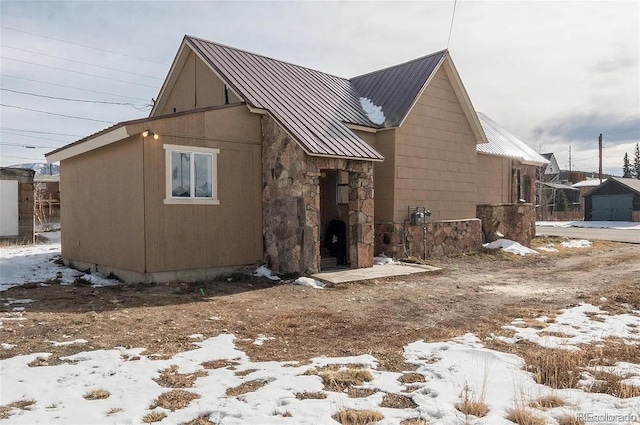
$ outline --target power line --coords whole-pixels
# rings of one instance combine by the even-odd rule
[[[94,74],[77,71],[36,63],[28,61],[21,60],[4,56],[0,58],[4,60],[9,60],[42,67],[73,73],[98,78],[124,83],[135,85],[143,86],[151,88],[158,89],[158,87],[145,84],[141,83],[138,83],[126,80],[123,80],[107,77]]]
[[[8,75],[5,74],[1,76],[4,77],[19,79],[27,81],[39,83],[68,88],[84,91],[112,96],[132,99],[146,101],[146,99],[117,94],[110,93],[87,89],[71,86],[43,81],[30,79],[27,78]]]
[[[454,6],[452,14],[452,18],[451,20],[450,27],[447,44],[447,49],[449,48],[450,40],[451,37],[454,20],[455,13],[457,2],[457,0],[454,0]]]
[[[38,136],[28,135],[13,132],[4,130],[0,130],[0,132],[13,135],[16,136],[24,137],[28,137],[33,139],[37,139],[53,141],[57,142],[68,143],[68,141],[67,141],[56,139],[47,138]]]
[[[109,53],[138,60],[143,61],[165,65],[169,65],[166,63],[148,59],[141,58],[136,56],[124,54],[120,52],[117,52],[90,46],[72,42],[64,40],[46,36],[17,29],[5,26],[1,26],[1,28],[13,31],[31,35],[43,38],[61,42],[82,47],[95,50]]]
[[[110,70],[129,74],[133,75],[146,77],[161,80],[164,78],[123,70],[90,63],[62,57],[47,54],[31,50],[18,48],[5,45],[0,45],[3,48],[7,48],[24,52],[36,54],[44,56],[63,60],[95,67]]]
[[[29,149],[53,149],[52,147],[48,146],[43,146],[26,144],[8,143],[4,142],[0,142],[0,145],[4,146],[8,146],[21,147]]]
[[[6,130],[23,132],[32,133],[42,134],[57,135],[65,136],[78,137],[85,137],[82,135],[63,133],[58,133],[48,132],[29,130],[13,128],[5,127],[0,127],[0,131],[6,131]]]
[[[139,107],[131,103],[121,102],[117,102],[99,101],[91,100],[75,99],[59,97],[43,95],[4,88],[0,88],[0,90],[15,93],[32,96],[51,99],[67,101],[80,102],[97,104],[120,105],[131,106],[139,110],[145,109],[152,106],[148,104]]]
[[[51,115],[64,117],[91,121],[104,123],[111,124],[116,124],[113,122],[107,121],[94,119],[90,118],[74,116],[62,114],[54,113],[46,111],[32,109],[24,107],[13,105],[1,104],[0,102],[0,106],[3,107],[13,108],[25,110],[33,112],[41,113]]]

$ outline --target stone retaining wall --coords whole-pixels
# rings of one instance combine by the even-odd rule
[[[424,225],[411,225],[407,223],[376,223],[376,255],[383,254],[395,258],[415,257],[422,258],[429,258],[462,253],[476,250],[480,248],[482,243],[481,222],[477,218],[467,220],[451,220],[428,222]]]
[[[517,204],[479,204],[476,208],[477,216],[482,222],[482,228],[487,242],[491,242],[501,238],[497,233],[500,232],[504,238],[515,241],[526,247],[530,247],[532,238],[535,237],[535,209],[533,204],[529,203],[521,203]]]
[[[262,152],[262,171],[263,231],[265,260],[271,269],[280,273],[314,273],[320,270],[320,178],[322,170],[341,170],[349,172],[349,216],[347,241],[351,268],[369,267],[373,265],[374,220],[373,185],[373,162],[308,156],[272,117],[265,115],[262,120],[263,145]]]

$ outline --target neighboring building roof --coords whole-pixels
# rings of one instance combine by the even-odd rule
[[[477,111],[477,114],[488,141],[487,143],[477,145],[477,151],[486,154],[516,158],[525,164],[539,166],[550,163],[547,159],[543,157],[523,142],[510,133],[499,124],[487,116]]]
[[[601,184],[599,178],[586,178],[588,179],[572,184],[572,187],[576,188],[593,187],[598,186]]]
[[[350,80],[353,87],[359,96],[369,99],[376,105],[381,107],[385,116],[384,125],[388,127],[399,126],[408,113],[427,82],[438,66],[444,59],[448,52],[444,50],[405,63],[355,77]]]
[[[610,177],[600,185],[592,189],[583,195],[581,196],[586,197],[592,195],[596,191],[601,189],[607,185],[615,184],[619,184],[640,195],[640,179],[630,178]]]
[[[541,182],[542,185],[555,189],[560,190],[578,191],[579,189],[566,184],[561,183],[545,182]]]
[[[560,169],[556,159],[554,153],[544,153],[539,155],[541,155],[541,156],[549,161],[549,164],[545,167],[544,174],[550,175],[559,174],[561,170]]]

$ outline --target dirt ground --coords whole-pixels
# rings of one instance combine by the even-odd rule
[[[422,339],[430,341],[448,339],[471,331],[482,339],[492,333],[509,334],[500,327],[517,318],[533,318],[543,314],[550,316],[560,309],[583,302],[590,302],[616,313],[640,309],[640,245],[596,241],[591,248],[567,249],[559,248],[558,239],[534,240],[534,247],[553,241],[561,251],[523,257],[501,252],[488,252],[431,260],[427,263],[443,269],[438,272],[338,285],[324,290],[289,284],[277,284],[248,276],[235,276],[218,281],[193,284],[143,284],[96,288],[84,284],[43,286],[34,284],[13,288],[2,293],[1,314],[1,342],[17,345],[12,350],[0,350],[0,358],[38,352],[53,352],[46,365],[60,362],[59,357],[91,349],[110,349],[116,346],[146,347],[146,355],[168,356],[194,348],[190,334],[202,334],[205,338],[225,333],[236,334],[238,348],[245,351],[253,360],[296,360],[304,362],[315,356],[345,356],[369,353],[380,360],[380,370],[408,370],[402,358],[403,345]],[[74,339],[89,340],[86,344],[54,347],[50,341],[64,342]],[[33,299],[33,303],[4,305],[11,299]],[[260,334],[270,338],[260,346],[252,343]],[[25,306],[24,312],[12,311],[15,306]]]

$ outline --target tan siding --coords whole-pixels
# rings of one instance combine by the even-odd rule
[[[155,272],[229,266],[256,263],[262,260],[261,152],[260,116],[252,114],[243,106],[197,113],[163,120],[154,124],[154,129],[160,136],[159,140],[149,139],[146,144],[145,157],[147,272]],[[208,147],[221,149],[218,158],[218,195],[221,205],[165,205],[165,152],[162,144]],[[180,128],[188,129],[190,137],[174,136],[180,134]]]
[[[122,269],[140,272],[144,271],[143,205],[142,168],[142,145],[139,136],[134,136],[117,143],[62,161],[61,166],[61,186],[63,190],[61,202],[62,252],[63,258]]]
[[[401,127],[396,130],[395,192],[393,218],[396,223],[407,219],[407,206],[426,206],[432,213],[432,220],[466,219],[475,217],[476,191],[476,139],[445,71],[441,68],[433,78]]]
[[[190,52],[181,70],[176,70],[178,76],[174,85],[169,93],[165,94],[167,100],[160,114],[167,114],[206,107],[223,105],[225,103],[224,94],[224,84],[212,70],[192,52]],[[230,90],[228,90],[229,103],[237,103],[242,101]]]
[[[374,220],[378,223],[387,223],[393,221],[393,211],[395,184],[396,143],[395,138],[396,130],[387,130],[376,133],[374,148],[384,156],[385,160],[381,163],[375,163],[374,168]]]
[[[506,203],[510,202],[510,195],[511,187],[510,183],[511,167],[511,159],[492,155],[478,154],[477,177],[477,203]]]

